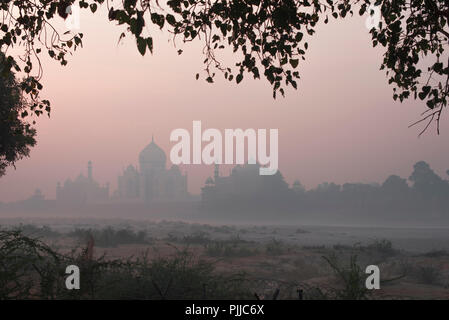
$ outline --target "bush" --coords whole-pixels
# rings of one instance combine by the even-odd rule
[[[104,256],[97,258],[92,256],[92,250],[93,242],[89,242],[86,248],[74,249],[70,254],[64,255],[57,253],[42,242],[25,236],[19,231],[0,231],[0,295],[0,299],[243,299],[252,297],[244,275],[217,273],[212,264],[196,259],[190,252],[178,250],[175,255],[150,261],[146,255],[132,260],[106,260]],[[80,290],[66,290],[65,285],[65,267],[72,264],[76,265],[80,268],[81,278]]]
[[[206,255],[213,257],[243,257],[252,256],[258,253],[257,250],[249,248],[244,245],[240,245],[236,242],[220,241],[215,241],[205,244],[205,251]]]
[[[21,225],[17,227],[13,228],[16,230],[20,230],[25,235],[30,236],[36,238],[41,238],[43,237],[48,238],[52,238],[59,237],[61,234],[58,232],[51,229],[50,227],[46,226],[39,227],[31,224],[27,224],[25,225]]]
[[[383,238],[382,240],[377,240],[364,246],[359,243],[357,243],[352,246],[339,244],[333,245],[333,249],[339,251],[348,251],[353,252],[364,253],[377,258],[375,259],[379,261],[377,263],[386,259],[387,258],[397,255],[399,252],[397,249],[393,248],[392,242]]]
[[[341,266],[336,256],[323,257],[333,270],[342,288],[334,289],[336,288],[330,289],[334,299],[351,300],[364,300],[368,298],[370,293],[365,285],[366,275],[363,269],[357,262],[357,255],[350,255],[349,265],[345,266]]]
[[[440,283],[441,277],[441,271],[437,268],[433,266],[420,266],[415,268],[414,272],[413,272],[418,281],[419,281],[424,284],[433,285],[437,285]]]
[[[21,231],[17,230],[10,231],[0,230],[0,300],[11,299],[28,299],[36,296],[34,288],[38,287],[42,288],[37,296],[45,296],[49,293],[49,288],[53,283],[54,278],[59,271],[57,267],[61,257],[40,241],[23,236]]]
[[[268,243],[266,244],[265,249],[267,254],[272,255],[279,255],[286,254],[289,250],[289,249],[282,241],[274,239],[273,239]]]
[[[384,239],[380,240],[376,240],[372,243],[366,246],[365,250],[371,251],[371,250],[381,254],[385,257],[389,257],[394,256],[398,254],[398,250],[396,250],[393,246],[391,241]]]
[[[68,235],[78,238],[80,241],[84,241],[91,236],[93,237],[96,246],[101,247],[115,247],[119,245],[126,244],[147,244],[151,243],[151,239],[147,235],[145,231],[134,232],[128,229],[120,229],[116,230],[110,227],[99,230],[85,229],[76,229]]]
[[[183,237],[183,242],[187,244],[203,244],[211,242],[211,239],[210,239],[208,234],[205,232],[197,231],[199,232],[194,232],[193,234],[186,236]]]

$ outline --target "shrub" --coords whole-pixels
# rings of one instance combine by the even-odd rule
[[[183,238],[183,242],[187,244],[202,244],[209,243],[211,240],[206,232],[197,231],[190,235],[184,236]]]
[[[49,287],[53,282],[56,267],[60,260],[60,256],[39,240],[29,238],[22,235],[21,231],[17,230],[7,231],[1,229],[0,234],[0,300],[11,299],[27,299],[35,296],[34,289],[41,286],[40,292],[45,296]],[[38,277],[32,275],[38,275]]]
[[[50,227],[46,226],[39,227],[31,224],[27,224],[25,225],[21,225],[17,227],[13,228],[16,230],[20,230],[25,235],[30,236],[36,238],[40,238],[44,237],[49,238],[53,238],[57,237],[61,235],[60,233],[51,229]]]
[[[110,227],[99,230],[85,229],[76,229],[68,235],[78,238],[80,241],[84,241],[91,236],[93,237],[96,246],[101,247],[115,247],[122,244],[146,244],[151,243],[151,239],[147,235],[145,231],[134,232],[128,229],[120,229],[116,230]]]
[[[205,251],[206,255],[213,257],[244,257],[251,256],[257,254],[257,250],[246,247],[248,246],[238,244],[238,243],[226,241],[215,241],[205,244]]]
[[[434,285],[438,285],[440,283],[441,277],[441,271],[437,268],[433,266],[419,266],[415,268],[414,272],[413,272],[418,281],[419,281],[424,284]]]
[[[367,245],[364,250],[372,250],[383,255],[385,257],[389,257],[394,256],[398,254],[398,250],[396,250],[393,246],[391,241],[384,239],[380,240],[376,240],[372,243]]]
[[[352,300],[364,300],[368,298],[370,293],[365,285],[366,275],[363,269],[357,262],[357,255],[351,255],[350,258],[348,266],[342,266],[335,255],[328,257],[323,257],[333,270],[342,288],[334,289],[336,288],[331,289],[335,299]]]
[[[265,249],[267,254],[272,255],[279,255],[286,254],[289,250],[289,249],[282,241],[274,239],[273,239],[268,243],[266,244]]]
[[[97,258],[93,257],[92,252],[93,242],[89,242],[86,248],[78,248],[66,255],[59,254],[40,241],[25,236],[19,231],[0,231],[0,295],[0,299],[243,299],[252,297],[244,275],[218,273],[212,264],[197,259],[189,252],[185,250],[179,250],[172,257],[158,258],[150,261],[147,255],[133,259],[107,260],[104,256]],[[82,275],[80,279],[80,290],[66,290],[65,285],[65,266],[72,264],[79,266]]]

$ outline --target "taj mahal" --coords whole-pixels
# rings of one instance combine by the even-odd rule
[[[248,202],[244,205],[252,205],[255,199],[266,208],[279,203],[289,203],[292,193],[279,170],[273,175],[260,175],[260,163],[234,166],[230,175],[226,177],[219,174],[219,167],[215,164],[214,178],[208,178],[201,190],[201,198],[188,192],[187,179],[187,173],[182,173],[178,165],[167,166],[167,157],[165,153],[155,142],[153,137],[150,143],[138,154],[138,165],[129,165],[121,170],[117,178],[117,187],[111,194],[109,184],[101,185],[95,180],[93,172],[93,163],[89,161],[87,167],[87,176],[81,174],[73,180],[67,179],[63,184],[57,183],[56,201],[61,203],[84,204],[118,203],[131,204],[162,204],[172,202],[179,204],[184,204],[188,202],[201,201],[202,208],[206,209],[223,208]],[[39,197],[39,193],[34,196]]]
[[[109,185],[102,186],[94,180],[92,162],[88,161],[87,172],[87,176],[80,174],[75,180],[67,179],[62,185],[58,182],[56,195],[56,199],[63,202],[82,203],[101,203],[107,201],[112,201],[128,203],[148,203],[178,201],[188,200],[191,196],[188,192],[187,185],[187,175],[182,173],[180,169],[177,165],[172,165],[168,170],[166,166],[167,159],[165,153],[155,142],[153,137],[151,142],[141,151],[138,158],[139,166],[129,165],[119,174],[117,182],[117,190],[113,192],[111,197],[109,197]]]
[[[166,169],[166,164],[167,160],[164,152],[154,141],[153,137],[151,143],[146,146],[139,154],[139,168],[129,165],[118,178],[118,187],[115,196],[119,199],[127,201],[156,202],[162,201],[185,200],[189,197],[187,186],[187,175],[182,173],[177,165],[172,165],[170,169]]]

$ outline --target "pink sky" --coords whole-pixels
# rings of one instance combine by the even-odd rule
[[[298,90],[287,90],[287,97],[273,100],[270,86],[265,80],[257,81],[247,78],[238,86],[218,78],[214,85],[195,80],[195,74],[203,69],[200,44],[190,44],[184,47],[184,54],[179,56],[166,36],[155,30],[155,54],[141,57],[131,38],[117,46],[117,42],[121,29],[108,22],[103,12],[96,16],[82,15],[81,26],[84,33],[84,48],[74,54],[65,68],[47,60],[44,66],[45,97],[51,99],[53,108],[51,118],[41,117],[38,121],[38,145],[32,149],[30,158],[18,162],[16,170],[11,167],[0,181],[0,201],[11,201],[25,198],[32,194],[35,188],[40,188],[48,198],[54,198],[56,183],[85,172],[87,161],[92,160],[94,167],[94,176],[99,183],[111,182],[111,189],[115,191],[117,176],[125,165],[138,163],[138,154],[150,141],[153,133],[156,143],[168,153],[173,144],[169,140],[170,131],[177,128],[185,128],[191,131],[193,120],[201,120],[204,128],[254,128],[279,128],[279,167],[289,183],[298,178],[308,189],[322,182],[383,182],[391,173],[408,177],[415,162],[425,159],[442,177],[449,168],[449,155],[447,144],[449,129],[448,122],[444,118],[440,137],[432,130],[418,139],[419,128],[407,129],[408,125],[417,119],[424,106],[418,101],[410,101],[402,104],[392,101],[392,88],[388,86],[384,72],[379,70],[383,52],[372,48],[369,35],[362,18],[353,18],[320,27],[309,43],[306,61],[300,64],[301,79]],[[183,167],[189,174],[189,188],[192,193],[198,193],[206,178],[212,174],[213,167],[192,165]],[[233,62],[230,53],[224,60]]]

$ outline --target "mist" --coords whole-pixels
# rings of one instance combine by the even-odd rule
[[[384,71],[379,70],[383,57],[381,48],[374,48],[363,18],[358,17],[316,26],[317,36],[310,38],[306,60],[300,63],[301,77],[297,90],[286,90],[286,96],[273,99],[270,84],[264,80],[244,79],[239,85],[218,77],[213,84],[195,78],[196,73],[204,69],[201,43],[175,44],[170,37],[157,29],[153,54],[142,57],[131,37],[118,42],[122,28],[107,21],[107,11],[102,7],[96,15],[82,14],[83,48],[73,54],[65,67],[44,58],[44,96],[52,100],[52,115],[36,117],[37,141],[29,156],[10,166],[0,180],[0,229],[5,235],[0,241],[18,240],[17,252],[25,252],[23,243],[35,243],[51,267],[49,274],[61,274],[66,265],[79,265],[81,272],[93,272],[90,267],[101,266],[103,274],[83,280],[80,287],[91,291],[67,291],[59,278],[51,279],[54,290],[48,293],[36,284],[37,299],[259,299],[447,299],[449,280],[449,177],[448,122],[443,113],[440,135],[433,125],[421,136],[422,124],[411,126],[426,108],[421,100],[395,102]],[[220,161],[214,161],[220,145],[225,150],[225,131],[276,132],[276,139],[266,138],[264,162],[251,156],[259,154],[246,137],[221,154]],[[198,160],[209,141],[199,134],[197,145],[191,129],[195,121],[223,140],[208,156],[208,164]],[[365,267],[379,266],[382,279],[389,283],[376,290],[365,289]],[[170,136],[172,132],[192,134],[193,142],[171,152],[178,142]],[[340,277],[341,270],[359,275],[356,291]],[[219,58],[232,63],[236,58],[231,49]],[[237,283],[231,282],[239,272],[251,275]],[[23,256],[26,263],[36,257]],[[50,260],[60,254],[60,260]]]

